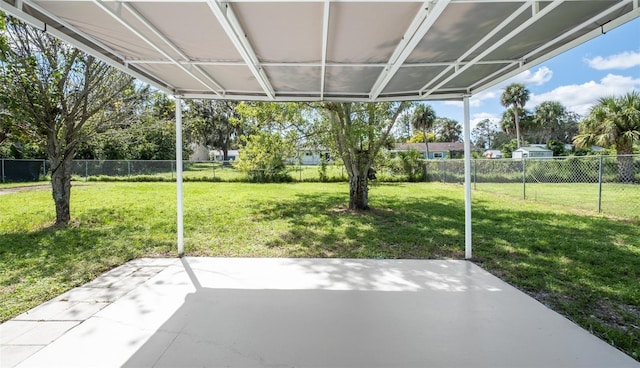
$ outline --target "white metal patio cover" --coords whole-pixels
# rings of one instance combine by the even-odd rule
[[[624,23],[640,16],[639,0],[568,0],[546,1],[500,0],[369,1],[359,0],[224,0],[0,0],[1,9],[88,52],[161,90],[180,98],[200,98],[277,101],[354,101],[358,102],[460,99],[464,100],[466,257],[471,258],[471,210],[469,97],[527,69]],[[183,253],[181,164],[178,169],[178,252]],[[177,102],[177,160],[181,163],[181,110]]]

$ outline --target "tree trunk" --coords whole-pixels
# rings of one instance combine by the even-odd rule
[[[223,161],[225,162],[229,160],[228,155],[228,148],[225,144],[222,148],[223,154]]]
[[[52,193],[55,205],[56,213],[56,226],[66,226],[70,221],[70,200],[71,178],[71,171],[72,165],[71,160],[62,160],[58,159],[51,159],[52,163],[53,171],[51,175]]]
[[[517,107],[515,107],[514,110],[514,122],[516,130],[517,145],[517,149],[521,147],[521,140],[519,122],[519,115],[517,111]]]
[[[349,176],[350,196],[349,209],[354,210],[369,210],[368,199],[368,180],[367,173],[365,172],[363,173],[359,173]]]
[[[426,132],[423,132],[423,136],[426,148],[426,159],[430,159],[430,153],[428,145],[428,140]]]
[[[634,183],[634,168],[633,157],[629,155],[633,152],[633,151],[631,142],[617,141],[616,146],[618,166],[618,178],[619,182],[624,183]]]
[[[634,173],[633,156],[617,156],[618,164],[618,175],[620,183],[634,183]]]

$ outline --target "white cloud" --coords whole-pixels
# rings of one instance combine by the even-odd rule
[[[592,68],[598,70],[625,69],[628,69],[636,66],[640,66],[640,52],[629,51],[618,54],[612,55],[607,57],[597,56],[591,59],[585,58],[584,61]]]
[[[500,118],[494,114],[492,113],[484,112],[480,112],[482,113],[476,113],[472,115],[470,120],[471,130],[475,129],[478,124],[479,123],[484,120],[487,119],[498,124],[499,125]]]
[[[541,67],[534,71],[528,70],[521,73],[486,90],[474,95],[470,99],[470,106],[475,108],[482,107],[484,100],[492,100],[499,99],[504,89],[508,84],[515,83],[521,83],[527,85],[536,85],[538,86],[550,81],[553,75],[553,71],[546,67]],[[462,107],[462,101],[444,101],[445,104],[458,107]]]
[[[509,80],[509,83],[521,83],[527,85],[534,85],[539,86],[544,84],[548,82],[552,79],[553,75],[553,71],[546,67],[542,67],[533,72],[530,70],[525,71],[517,75]]]
[[[634,89],[640,88],[640,78],[635,78],[627,76],[609,74],[597,82],[591,81],[581,84],[577,84],[560,86],[548,92],[537,95],[531,95],[530,99],[527,105],[528,109],[545,101],[557,101],[561,103],[570,110],[582,115],[587,114],[590,107],[594,105],[600,97],[624,94]]]

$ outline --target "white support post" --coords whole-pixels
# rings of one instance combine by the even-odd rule
[[[464,136],[464,163],[465,183],[464,187],[465,195],[465,259],[469,259],[472,258],[472,227],[471,184],[471,145],[469,99],[468,95],[463,96],[464,116],[463,132]]]
[[[183,210],[183,173],[182,150],[182,113],[181,98],[178,96],[175,97],[176,109],[176,175],[177,197],[177,201],[176,205],[177,209],[177,242],[178,256],[182,257],[184,253]]]

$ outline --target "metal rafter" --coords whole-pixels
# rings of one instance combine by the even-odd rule
[[[330,0],[325,0],[324,4],[323,15],[323,23],[322,44],[321,77],[320,95],[320,99],[324,99],[325,84],[326,68],[326,64],[328,40],[330,12]]]
[[[217,91],[185,67],[183,65],[148,38],[125,20],[117,13],[106,5],[100,0],[94,0],[92,2],[117,21],[131,32],[166,58],[171,61],[173,65],[175,65],[204,86],[211,91],[219,95]]]
[[[384,63],[361,63],[311,62],[264,62],[260,64],[263,67],[322,67],[323,65],[327,67],[364,67],[379,68],[388,65]],[[189,60],[180,62],[180,63],[191,66],[244,66],[245,62],[235,61],[198,61]],[[400,68],[433,67],[462,66],[469,62],[459,62],[443,62],[421,63],[404,64]],[[131,64],[170,64],[173,62],[165,60],[124,59],[124,62]],[[476,63],[476,65],[484,65],[507,64],[516,63],[521,60],[484,60]]]
[[[228,3],[221,4],[213,0],[207,0],[206,2],[218,20],[223,29],[239,53],[269,99],[275,100],[275,93],[264,71],[260,65],[257,57],[237,19],[234,14],[232,9]]]
[[[456,71],[458,70],[464,59],[474,52],[488,41],[499,32],[507,26],[521,14],[529,8],[533,3],[533,1],[529,1],[521,6],[514,12],[480,40],[458,58],[456,62],[458,65],[451,65],[440,73],[419,90],[421,93],[430,86],[433,82],[438,80],[445,75],[450,72],[453,67],[457,67]],[[469,62],[463,65],[471,64]],[[476,64],[480,64],[479,60]]]
[[[588,41],[635,18],[640,17],[640,9],[637,4],[639,0],[626,0],[583,22],[583,23],[553,40],[546,43],[535,50],[525,55],[524,60],[542,51],[572,34],[589,25],[593,25],[594,21],[599,19],[631,3],[634,3],[634,9],[628,13],[619,17],[614,20],[603,25],[599,28],[594,29],[579,37],[569,42],[564,43],[562,46],[531,61],[527,62],[527,69],[546,61],[562,53]],[[501,74],[516,64],[510,64],[477,82],[469,87],[470,91],[476,93],[491,87],[522,72],[524,68],[519,68],[506,74]],[[473,89],[479,85],[483,86],[478,89]],[[481,84],[487,81],[492,81],[484,85]],[[496,80],[492,78],[499,76]]]
[[[506,43],[525,29],[536,22],[541,18],[547,15],[554,9],[563,3],[566,0],[555,0],[543,9],[537,12],[529,19],[521,24],[498,41],[486,49],[472,60],[470,63],[460,68],[421,96],[423,98],[431,94],[445,84],[461,74],[476,63],[499,47]],[[535,6],[531,7],[535,9]]]
[[[370,100],[375,100],[381,93],[428,31],[439,17],[448,5],[451,0],[441,0],[433,4],[431,0],[425,2],[411,24],[389,60],[388,67],[384,68],[372,88],[370,95]]]
[[[0,10],[12,15],[20,19],[26,23],[36,28],[51,34],[57,38],[102,61],[109,65],[142,81],[158,89],[167,93],[173,93],[169,88],[168,84],[162,85],[158,80],[154,80],[106,56],[87,46],[70,36],[54,28],[47,28],[45,23],[29,14],[23,12],[22,10],[9,5],[4,2],[0,1]],[[86,36],[87,40],[101,47],[101,43],[97,42]],[[32,7],[39,10],[35,4],[27,3]],[[73,27],[64,26],[79,34]],[[114,51],[112,54],[118,56]],[[108,48],[104,49],[110,52]]]
[[[133,15],[139,21],[147,27],[155,36],[159,38],[177,54],[196,69],[200,73],[211,83],[218,87],[220,90],[224,91],[224,88],[213,78],[199,66],[192,63],[190,63],[190,58],[181,50],[170,40],[152,24],[141,14],[137,10],[127,3],[123,3],[122,6]],[[216,95],[220,96],[220,93],[214,89],[212,90]]]

